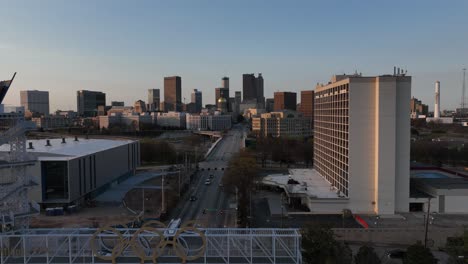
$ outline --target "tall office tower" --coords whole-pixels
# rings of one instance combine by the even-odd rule
[[[148,92],[148,110],[151,111],[155,111],[159,110],[160,100],[160,90],[158,89],[149,89]]]
[[[274,111],[291,110],[296,111],[297,99],[297,94],[294,92],[275,92],[274,95]]]
[[[229,77],[223,77],[222,80],[222,86],[220,87],[225,88],[229,90]]]
[[[265,111],[268,112],[273,112],[274,110],[274,98],[267,98],[266,100],[265,107]]]
[[[312,119],[313,119],[314,107],[314,92],[313,90],[310,90],[306,91],[301,91],[301,102],[299,111],[303,114],[304,117],[308,117]]]
[[[242,101],[242,96],[240,91],[235,91],[235,95],[234,99],[235,105],[235,109],[232,110],[236,112],[234,113],[240,114],[240,105]]]
[[[355,74],[334,76],[329,84],[317,86],[315,90],[314,108],[314,166],[317,172],[333,186],[343,196],[347,198],[338,207],[350,209],[354,212],[384,214],[393,214],[397,212],[409,212],[410,119],[408,115],[411,95],[411,77],[404,74],[369,77]]]
[[[92,117],[97,116],[98,110],[98,106],[106,106],[106,94],[102,92],[96,91],[80,90],[82,91],[77,91],[77,111],[80,116],[85,117]]]
[[[145,102],[141,100],[139,100],[134,103],[134,111],[137,113],[143,113],[147,111]]]
[[[164,80],[164,93],[165,111],[175,111],[179,112],[182,111],[182,103],[181,99],[182,87],[181,77],[179,76],[173,76],[171,77],[165,77]]]
[[[246,103],[250,103],[254,102],[257,103],[260,108],[263,108],[265,103],[264,92],[264,81],[261,73],[260,72],[257,78],[254,74],[243,74],[243,102]]]
[[[197,90],[198,89],[194,89],[191,95],[191,102],[195,104],[195,111],[196,113],[200,113],[202,108],[202,92]]]
[[[257,95],[256,83],[256,79],[254,74],[243,74],[243,102],[254,101],[256,101]]]
[[[49,115],[49,92],[47,91],[28,90],[26,91],[20,91],[20,103],[25,109],[25,111],[28,111],[32,113],[38,113],[40,114]]]
[[[264,89],[264,81],[261,73],[259,73],[257,78],[256,79],[256,87],[257,93],[256,91],[257,100],[258,105],[259,103],[259,108],[265,108],[265,104]]]
[[[440,118],[440,83],[441,82],[437,81],[435,83],[435,97],[434,114],[434,118]]]

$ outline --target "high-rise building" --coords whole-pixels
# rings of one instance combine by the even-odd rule
[[[408,116],[411,94],[411,77],[404,74],[369,77],[365,77],[357,75],[339,75],[332,78],[331,82],[325,85],[318,85],[315,90],[314,108],[314,168],[341,196],[348,198],[338,207],[346,208],[358,213],[394,214],[396,212],[409,212],[409,202],[410,120]]]
[[[295,111],[296,110],[297,98],[297,94],[294,92],[275,92],[274,95],[274,111],[291,110]]]
[[[155,111],[159,110],[160,102],[160,90],[158,89],[149,89],[148,92],[148,110],[151,111]]]
[[[240,105],[242,101],[242,98],[241,91],[235,91],[235,95],[234,99],[235,105],[235,109],[232,110],[236,112],[235,113],[239,114],[240,112]]]
[[[202,92],[196,89],[194,89],[191,95],[191,102],[194,103],[195,107],[195,112],[200,113],[200,112],[202,108]]]
[[[139,114],[143,113],[147,111],[145,102],[141,100],[139,100],[134,103],[134,111],[137,113],[141,113]]]
[[[80,116],[85,117],[92,117],[97,116],[98,110],[98,106],[106,106],[106,94],[102,92],[96,91],[81,90],[77,92],[77,111]]]
[[[173,76],[171,77],[165,77],[164,80],[164,95],[165,111],[178,111],[178,112],[182,111],[182,103],[181,99],[182,87],[181,77],[179,76]]]
[[[309,90],[307,91],[301,91],[301,100],[300,107],[299,111],[303,114],[304,117],[308,117],[312,119],[313,119],[314,107],[314,92],[313,90]]]
[[[259,106],[259,108],[265,108],[265,104],[264,89],[264,80],[261,73],[259,73],[257,78],[256,79],[256,87],[257,91],[256,92],[257,102]]]
[[[270,112],[274,111],[274,98],[267,98],[266,101],[265,106],[265,110],[266,112]]]
[[[221,87],[229,90],[229,77],[223,77],[222,80],[222,85]]]
[[[49,115],[49,92],[47,91],[28,90],[24,91],[20,91],[20,103],[25,109],[25,111],[27,111],[31,113],[36,113],[45,115]]]
[[[254,74],[243,74],[243,102],[247,103],[254,102],[258,103],[261,108],[263,108],[265,99],[264,96],[264,81],[261,73],[259,73],[257,78]]]

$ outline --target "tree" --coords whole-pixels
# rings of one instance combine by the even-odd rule
[[[358,252],[355,256],[354,259],[356,264],[379,264],[382,262],[381,261],[373,248],[369,246],[365,245],[360,247]]]
[[[311,264],[350,264],[352,261],[352,253],[348,246],[335,240],[332,230],[326,226],[316,226],[310,225],[303,229],[302,230],[302,254],[304,263]]]
[[[405,257],[403,261],[404,264],[436,264],[438,261],[434,257],[430,249],[423,246],[419,240],[417,243],[408,247],[407,250]]]
[[[249,210],[250,204],[251,192],[253,185],[253,180],[258,171],[256,160],[252,153],[244,150],[236,154],[231,160],[222,180],[226,191],[233,193],[237,192],[238,202],[238,215],[240,222],[240,226],[246,227],[249,222],[247,217],[251,215]]]
[[[448,263],[453,264],[460,264],[465,263],[464,260],[459,258],[459,256],[463,256],[466,255],[466,250],[468,243],[468,230],[465,230],[463,236],[457,237],[448,237],[447,239],[445,248],[447,253],[451,256]]]

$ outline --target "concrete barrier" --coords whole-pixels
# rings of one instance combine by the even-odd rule
[[[223,138],[224,137],[220,137],[219,139],[214,142],[216,143],[213,143],[213,144],[207,152],[204,157],[206,159],[212,151],[216,146]]]

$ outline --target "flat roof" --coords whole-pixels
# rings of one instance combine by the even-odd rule
[[[464,178],[419,178],[417,179],[411,179],[413,180],[437,189],[468,189],[468,179]]]
[[[334,198],[340,198],[336,191],[330,188],[330,183],[325,180],[315,169],[290,169],[288,174],[273,174],[265,177],[262,182],[268,185],[274,185],[286,188],[286,191],[292,194],[304,194],[310,196],[308,197],[317,198],[327,199]],[[290,178],[300,183],[298,184],[288,184]]]
[[[61,137],[56,139],[49,139],[51,146],[46,146],[47,139],[31,140],[27,140],[27,148],[31,142],[34,148],[35,149],[27,149],[27,152],[39,156],[37,157],[46,156],[60,158],[60,156],[71,157],[76,157],[90,155],[102,151],[126,145],[136,141],[132,140],[110,139],[87,139],[79,138],[78,141],[74,141],[74,138],[65,138],[66,143],[62,143]],[[0,152],[9,152],[11,148],[9,144],[0,145]]]

